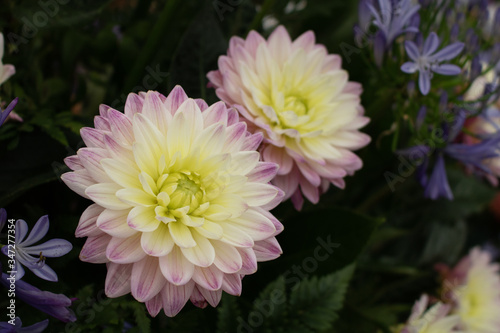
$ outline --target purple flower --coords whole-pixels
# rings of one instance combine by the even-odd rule
[[[1,107],[0,110],[0,126],[4,123],[10,113],[14,108],[17,104],[18,100],[17,96],[7,107],[5,110],[1,110]]]
[[[425,41],[422,52],[414,42],[410,41],[405,41],[405,48],[408,55],[413,61],[411,62],[407,62],[401,66],[401,70],[406,73],[414,73],[419,71],[419,87],[422,94],[426,95],[429,93],[431,85],[432,72],[444,75],[457,75],[461,72],[461,68],[455,65],[449,64],[442,64],[442,62],[453,59],[461,53],[464,47],[464,44],[460,42],[453,43],[436,52],[440,44],[439,38],[436,33],[432,32]]]
[[[0,332],[7,333],[41,333],[47,328],[49,321],[48,319],[42,321],[30,326],[26,327],[22,327],[22,322],[20,318],[16,317],[13,325],[7,322],[0,322]]]
[[[17,298],[39,310],[55,318],[64,322],[72,322],[76,321],[76,317],[72,310],[68,308],[73,303],[69,298],[62,294],[56,294],[46,291],[42,291],[35,287],[21,280],[15,280],[16,292],[16,298]],[[0,284],[9,289],[11,283],[10,276],[4,273],[1,273]]]
[[[15,262],[16,280],[21,279],[25,272],[22,266],[23,265],[30,269],[34,274],[43,279],[50,281],[57,281],[57,275],[52,268],[45,264],[45,257],[59,257],[69,252],[72,248],[71,242],[61,239],[53,239],[39,245],[32,245],[44,237],[49,229],[49,223],[48,216],[46,215],[39,219],[26,239],[25,238],[28,232],[28,224],[23,220],[17,220],[15,228]],[[7,245],[2,248],[2,253],[8,255]]]
[[[378,0],[379,10],[377,10],[370,2],[363,3],[361,8],[367,7],[374,18],[373,24],[379,28],[383,32],[386,43],[386,47],[392,44],[396,37],[404,33],[411,32],[415,33],[418,32],[418,28],[410,25],[411,18],[420,10],[420,5],[413,5],[411,0]],[[367,29],[367,27],[363,27],[362,28]]]
[[[436,159],[435,163],[434,168],[430,177],[424,184],[425,189],[424,192],[424,197],[429,198],[435,200],[441,197],[447,198],[449,200],[453,200],[453,195],[448,182],[445,166],[443,155],[439,153]]]

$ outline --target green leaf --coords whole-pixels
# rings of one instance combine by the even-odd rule
[[[236,332],[238,325],[237,318],[241,316],[241,312],[239,308],[237,303],[238,297],[223,293],[221,303],[218,308],[217,333]]]
[[[322,331],[331,328],[332,324],[338,317],[337,312],[342,308],[345,294],[354,271],[354,265],[350,265],[342,270],[321,278],[315,276],[310,279],[303,280],[291,293],[290,298],[290,305],[288,315],[294,322],[299,323],[315,331]]]

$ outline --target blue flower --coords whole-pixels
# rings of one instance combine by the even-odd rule
[[[402,71],[410,74],[419,71],[419,87],[422,94],[426,95],[429,93],[431,85],[432,72],[443,75],[457,75],[461,72],[461,68],[455,65],[449,64],[443,64],[443,62],[454,59],[456,57],[461,53],[464,48],[464,43],[458,42],[451,44],[436,52],[440,44],[439,38],[436,33],[432,32],[425,41],[422,52],[414,42],[410,41],[405,41],[405,48],[408,55],[413,61],[407,62],[400,67]]]
[[[16,316],[14,325],[7,322],[0,322],[0,332],[7,333],[41,333],[47,328],[49,321],[48,319],[42,321],[30,326],[26,327],[22,327],[22,322],[20,318]]]
[[[23,265],[30,269],[34,274],[43,279],[50,281],[57,281],[57,275],[54,270],[45,264],[45,257],[59,257],[69,252],[72,248],[71,242],[61,239],[53,239],[39,245],[32,245],[36,242],[43,238],[46,234],[49,228],[49,223],[48,216],[44,216],[39,219],[26,239],[25,238],[28,232],[28,228],[27,223],[23,220],[17,220],[15,228],[15,262],[16,280],[21,279],[25,272],[22,266]],[[4,246],[1,252],[8,256],[8,246]]]
[[[4,123],[10,113],[14,108],[17,104],[18,100],[18,98],[15,98],[7,107],[5,110],[1,110],[1,107],[0,110],[0,126]]]
[[[56,294],[46,291],[42,291],[35,287],[21,280],[16,280],[15,284],[16,286],[16,298],[53,317],[64,322],[72,322],[76,321],[76,317],[72,310],[68,308],[72,303],[71,299],[62,294]],[[0,284],[9,290],[11,282],[9,281],[10,275],[1,272],[0,280]],[[1,270],[1,264],[0,266],[0,272]]]
[[[452,200],[453,195],[448,182],[445,166],[444,156],[446,155],[461,162],[467,167],[483,174],[492,174],[492,172],[486,163],[488,159],[494,158],[499,156],[500,140],[500,131],[484,138],[478,144],[471,145],[454,142],[463,127],[466,117],[466,113],[463,109],[456,114],[454,123],[450,127],[447,123],[443,126],[444,134],[442,139],[447,142],[446,146],[435,150],[435,159],[433,169],[429,178],[428,170],[433,150],[429,145],[419,145],[398,151],[398,154],[408,157],[414,161],[417,156],[419,161],[416,173],[417,179],[424,189],[424,197],[435,200],[442,197]]]
[[[381,32],[382,30],[386,46],[391,45],[396,38],[403,33],[412,32],[417,33],[419,28],[410,25],[411,18],[420,10],[420,5],[413,5],[412,0],[378,0],[379,10],[376,9],[371,3],[364,1],[360,6],[360,18],[365,17],[362,21],[366,21],[367,13],[362,13],[361,9],[368,8],[371,14],[374,18],[373,24],[378,27]],[[362,27],[363,29],[367,29],[369,27]]]

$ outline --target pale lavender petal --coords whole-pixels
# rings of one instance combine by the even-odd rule
[[[429,93],[431,86],[431,76],[430,72],[426,71],[420,71],[419,78],[419,88],[421,92],[423,95],[427,95]]]
[[[440,62],[453,59],[459,55],[465,47],[465,43],[457,42],[447,46],[438,52],[433,55],[432,58],[433,59]]]
[[[410,41],[405,41],[405,48],[408,55],[412,60],[416,62],[420,56],[420,52],[417,46],[414,42]]]
[[[411,74],[417,72],[419,69],[417,63],[413,62],[406,62],[401,66],[401,70],[406,73]]]
[[[61,239],[53,239],[41,244],[24,249],[29,254],[36,255],[41,252],[43,256],[48,257],[59,257],[64,255],[68,253],[72,249],[72,245],[69,241]]]
[[[455,65],[449,64],[440,64],[442,65],[437,65],[432,67],[432,71],[439,74],[448,76],[457,75],[461,73],[461,68]]]
[[[435,32],[431,32],[429,36],[427,38],[424,44],[424,46],[422,54],[424,56],[428,56],[432,54],[436,51],[440,44],[440,42],[439,38]]]

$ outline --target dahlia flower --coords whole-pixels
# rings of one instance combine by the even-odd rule
[[[231,38],[227,55],[219,58],[219,69],[207,75],[219,98],[237,109],[251,131],[264,133],[264,140],[261,149],[263,160],[280,164],[278,175],[272,180],[273,184],[284,190],[286,199],[291,197],[296,208],[301,209],[303,202],[302,193],[310,202],[317,203],[321,193],[326,191],[330,183],[340,188],[345,186],[344,178],[362,167],[362,160],[351,151],[368,145],[370,137],[357,131],[367,124],[369,119],[363,116],[364,110],[360,104],[361,84],[348,82],[348,73],[341,69],[341,58],[337,55],[329,54],[323,45],[315,44],[315,34],[309,30],[293,42],[285,28],[281,25],[272,33],[267,41],[255,31],[251,31],[246,40],[236,37]]]
[[[398,333],[442,333],[461,332],[453,329],[455,328],[459,322],[459,317],[455,315],[448,315],[450,311],[450,306],[442,303],[438,303],[427,309],[429,301],[429,297],[426,295],[422,295],[420,299],[415,304],[412,310],[412,313],[407,323]]]
[[[217,306],[223,291],[236,296],[241,293],[242,276],[256,272],[258,261],[272,260],[280,255],[281,249],[274,236],[283,230],[280,222],[267,211],[282,201],[283,191],[268,183],[276,174],[278,167],[273,163],[259,161],[260,156],[256,149],[262,141],[262,134],[248,134],[246,124],[238,121],[238,113],[219,102],[209,107],[204,101],[189,99],[179,85],[166,97],[156,92],[130,94],[126,102],[124,114],[104,105],[100,106],[100,116],[95,117],[95,128],[83,128],[80,133],[87,146],[65,160],[72,171],[62,175],[62,179],[73,191],[95,202],[83,213],[76,231],[76,237],[88,237],[80,255],[81,260],[93,263],[108,263],[105,291],[110,298],[130,293],[140,302],[145,302],[150,314],[155,317],[162,308],[167,316],[175,316],[189,299],[198,307]]]
[[[454,307],[453,313],[457,314],[460,318],[460,327],[467,332],[484,333],[495,333],[500,331],[500,318],[498,315],[500,312],[500,265],[492,262],[491,254],[478,248],[473,248],[468,255],[459,262],[456,267],[446,274],[444,282],[444,287],[445,295],[451,300]]]

